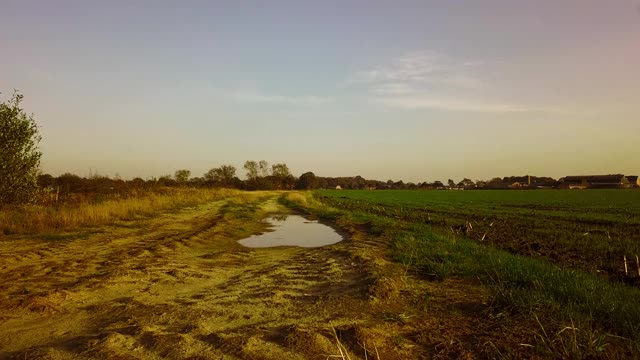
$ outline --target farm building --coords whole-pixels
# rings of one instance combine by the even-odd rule
[[[573,189],[600,188],[617,188],[628,187],[629,183],[628,178],[621,174],[612,174],[608,175],[600,175],[578,176],[568,176],[560,179],[560,187],[564,188]]]
[[[640,187],[640,180],[638,176],[633,175],[631,176],[626,176],[627,179],[630,187]]]

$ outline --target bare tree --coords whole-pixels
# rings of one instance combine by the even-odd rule
[[[264,160],[260,160],[258,166],[259,166],[260,174],[263,177],[269,176],[270,174],[270,170],[268,162]]]
[[[247,160],[244,165],[243,168],[247,171],[246,174],[248,180],[255,180],[258,176],[259,167],[257,162],[252,160]]]

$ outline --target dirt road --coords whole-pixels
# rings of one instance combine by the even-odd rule
[[[245,193],[235,197],[147,219],[79,233],[34,237],[5,237],[0,242],[0,358],[36,359],[325,359],[329,358],[372,359],[398,359],[466,356],[499,339],[482,313],[487,292],[479,287],[450,280],[440,283],[424,282],[407,275],[404,268],[387,258],[389,240],[370,235],[362,226],[338,224],[347,236],[344,242],[320,248],[291,247],[252,249],[241,247],[236,241],[265,229],[264,216],[290,211],[279,204],[275,193]]]
[[[272,196],[262,197],[254,196],[235,205],[228,199],[147,220],[124,224],[91,233],[70,234],[49,239],[8,238],[0,242],[0,357],[69,359],[80,358],[192,358],[213,359],[254,358],[258,359],[326,357],[340,353],[331,327],[342,329],[367,321],[371,314],[361,311],[368,300],[368,270],[345,250],[347,243],[312,249],[295,248],[249,249],[239,246],[235,241],[264,227],[259,218],[264,213],[285,211]],[[246,206],[254,209],[253,214],[236,217],[236,208]]]

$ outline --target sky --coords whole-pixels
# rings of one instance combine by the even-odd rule
[[[41,129],[42,171],[55,175],[70,172],[85,176],[95,173],[123,178],[160,176],[188,168],[195,177],[223,164],[236,165],[240,176],[245,159],[285,162],[296,176],[309,170],[320,176],[359,176],[381,180],[421,181],[479,179],[526,174],[557,177],[574,174],[640,174],[640,0],[332,1],[134,1],[0,0],[0,99],[7,100],[15,88],[24,96],[23,108],[34,116]]]

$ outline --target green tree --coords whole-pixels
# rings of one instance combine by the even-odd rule
[[[296,189],[316,189],[318,186],[318,180],[316,176],[313,172],[307,172],[301,175],[296,183]]]
[[[33,116],[28,116],[20,106],[23,96],[15,92],[9,101],[0,103],[0,205],[34,202],[38,189],[37,180],[41,155],[38,145],[41,138]]]
[[[204,178],[209,182],[216,183],[222,185],[229,186],[234,184],[234,179],[236,175],[236,168],[231,165],[223,165],[218,168],[214,168],[205,173]]]
[[[284,163],[279,163],[281,164],[276,164],[272,165],[272,175],[275,177],[280,178],[284,178],[290,176],[291,174],[289,170],[287,165]]]
[[[475,186],[475,184],[471,179],[465,178],[457,185],[465,187],[471,187]]]
[[[277,189],[291,189],[295,186],[296,180],[292,175],[289,170],[288,166],[284,163],[280,163],[272,165],[272,175],[271,177]]]
[[[182,169],[180,170],[176,170],[174,176],[175,180],[180,184],[184,184],[188,181],[191,174],[191,170]]]
[[[48,174],[39,174],[37,178],[37,182],[39,187],[42,188],[46,188],[55,186],[55,179],[52,175]]]

